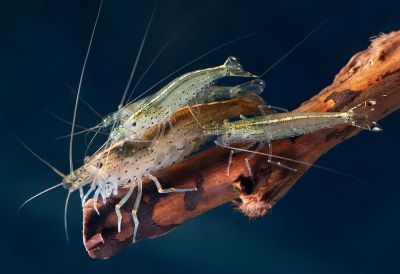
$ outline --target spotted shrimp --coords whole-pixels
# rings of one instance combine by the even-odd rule
[[[115,142],[111,146],[88,158],[85,164],[68,175],[64,177],[62,184],[71,193],[90,184],[90,188],[85,195],[84,200],[88,198],[93,192],[94,208],[98,213],[97,204],[100,195],[104,203],[109,196],[118,194],[118,187],[129,184],[129,190],[114,208],[118,219],[117,230],[121,231],[122,216],[120,209],[129,198],[136,187],[137,193],[132,213],[132,217],[134,222],[133,241],[135,241],[139,224],[137,213],[140,203],[143,183],[142,179],[147,178],[155,183],[159,193],[181,192],[196,191],[196,188],[185,188],[181,189],[171,188],[163,188],[159,180],[153,175],[155,172],[182,160],[205,143],[208,137],[202,134],[202,129],[196,121],[206,124],[218,122],[236,117],[240,115],[255,115],[259,113],[259,106],[265,103],[256,95],[249,95],[240,98],[194,106],[198,113],[197,120],[193,119],[192,108],[188,107],[181,109],[171,116],[171,121],[161,133],[158,125],[149,129],[145,134],[148,138],[153,137],[154,142],[136,142],[123,140]]]
[[[260,95],[265,87],[265,82],[259,79],[255,79],[236,86],[224,86],[212,85],[208,87],[204,91],[197,100],[197,103],[208,103],[216,101],[227,100],[239,97],[248,94],[253,94]],[[129,103],[120,110],[112,113],[103,118],[102,122],[94,128],[99,129],[99,130],[111,127],[114,123],[118,125],[119,124],[124,124],[140,107],[140,106],[145,104],[145,99]]]
[[[272,161],[272,146],[271,141],[279,139],[283,139],[297,136],[323,129],[341,125],[348,125],[375,132],[383,130],[376,122],[369,119],[368,113],[375,110],[376,100],[369,100],[359,104],[345,112],[295,112],[266,114],[262,116],[251,118],[246,118],[236,121],[225,121],[221,124],[214,124],[210,127],[204,129],[205,134],[209,136],[211,135],[218,136],[215,142],[216,145],[232,149],[229,161],[228,170],[232,159],[232,154],[235,149],[232,144],[237,143],[250,142],[249,148],[259,143],[256,152],[265,144],[269,145],[268,162],[291,170],[295,170],[277,161]],[[251,171],[247,159],[245,159],[250,175]],[[247,149],[237,149],[244,152]]]
[[[172,114],[182,107],[199,103],[215,98],[216,94],[210,95],[209,92],[213,92],[208,89],[217,79],[229,76],[246,77],[257,77],[249,72],[244,71],[241,65],[235,57],[229,57],[224,64],[216,67],[199,70],[187,73],[173,80],[159,91],[152,95],[130,105],[124,107],[110,117],[103,121],[106,126],[118,122],[118,125],[110,132],[110,141],[116,141],[125,139],[136,140],[140,140],[144,132],[155,125],[167,123]],[[226,89],[223,89],[221,95],[226,96]]]
[[[223,65],[216,67],[187,73],[173,81],[152,96],[146,98],[123,107],[122,104],[131,81],[152,20],[154,16],[154,10],[147,28],[120,106],[117,112],[107,117],[98,128],[113,126],[108,142],[92,157],[87,158],[83,166],[77,169],[73,169],[72,158],[72,151],[74,131],[78,103],[85,68],[102,5],[101,1],[80,77],[72,124],[70,144],[70,175],[65,175],[47,163],[56,172],[63,177],[63,182],[32,197],[34,198],[49,190],[62,185],[69,190],[66,206],[71,193],[77,190],[81,191],[84,186],[91,185],[84,198],[88,198],[93,191],[95,202],[100,195],[104,201],[113,194],[118,193],[118,187],[125,184],[129,184],[129,191],[121,200],[115,210],[118,217],[118,232],[121,228],[121,217],[120,209],[132,193],[136,186],[138,190],[132,214],[134,225],[133,241],[135,241],[139,222],[136,214],[139,206],[142,187],[142,178],[146,177],[155,182],[160,193],[194,191],[194,188],[186,189],[163,189],[159,181],[151,174],[184,158],[198,148],[209,137],[202,134],[202,128],[192,120],[186,124],[179,125],[179,121],[184,120],[173,121],[174,113],[183,107],[205,101],[219,99],[218,91],[222,97],[236,93],[226,93],[233,90],[225,87],[216,87],[213,92],[213,85],[216,80],[227,76],[256,77],[255,75],[245,71],[235,57],[229,57]],[[222,105],[210,104],[206,108],[213,106],[217,111],[205,122],[202,117],[208,112],[201,111],[196,120],[208,126],[216,122],[247,114],[246,109],[240,109],[240,113],[229,114],[230,110],[222,101]],[[135,142],[143,136],[149,135],[154,137],[152,142]],[[257,102],[250,115],[255,115],[261,102]],[[189,106],[185,111],[193,115],[192,111]],[[197,107],[203,110],[205,106]],[[168,153],[171,157],[164,157]],[[182,151],[177,149],[185,147]]]

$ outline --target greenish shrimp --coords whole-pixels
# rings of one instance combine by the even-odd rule
[[[265,144],[269,145],[268,162],[293,170],[291,168],[279,162],[272,160],[272,146],[271,141],[293,137],[323,129],[341,125],[348,125],[375,132],[383,130],[375,121],[371,121],[368,115],[369,112],[373,111],[376,104],[376,100],[368,100],[344,112],[299,112],[277,113],[260,116],[231,122],[227,121],[221,124],[214,124],[210,127],[204,129],[206,136],[219,136],[215,142],[218,146],[227,147],[233,149],[230,145],[237,143],[250,142],[250,146],[259,143],[258,150]]]
[[[175,79],[168,84],[156,93],[139,101],[129,104],[110,116],[106,117],[103,122],[103,126],[115,125],[110,134],[109,138],[111,142],[125,139],[130,140],[141,140],[144,132],[155,125],[164,125],[168,123],[171,115],[179,109],[186,106],[210,101],[220,94],[224,99],[229,93],[230,88],[223,88],[213,95],[213,88],[210,88],[216,80],[227,76],[248,77],[257,77],[254,75],[245,71],[235,57],[229,57],[223,65],[215,67],[195,71],[187,73]]]

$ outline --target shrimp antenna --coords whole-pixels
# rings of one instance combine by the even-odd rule
[[[198,119],[194,113],[190,105],[188,105],[188,108],[191,114],[195,120],[199,125],[201,128],[205,129],[205,128]]]
[[[99,133],[103,135],[109,135],[108,133],[101,131],[97,131],[93,129],[95,128],[88,128],[90,129],[85,129],[81,131],[76,132],[75,131],[74,136],[81,134],[90,132],[94,132]],[[55,138],[55,140],[58,140],[71,137],[71,136],[72,135],[69,134],[65,135]]]
[[[257,78],[261,78],[279,64],[287,57],[293,52],[307,40],[318,30],[327,22],[327,19],[326,19],[316,27],[305,37],[300,41],[293,47],[281,57],[266,70]]]
[[[103,131],[100,131],[101,127],[98,125],[91,128],[88,128],[75,124],[75,127],[82,129],[82,131],[75,132],[74,135],[74,136],[87,132],[94,132],[97,134],[99,133],[104,135],[108,135],[108,133]],[[51,111],[50,110],[46,110],[50,115],[59,120],[67,124],[72,125],[72,123],[65,119],[57,115]],[[70,137],[71,135],[69,134],[67,135],[65,135],[55,138],[55,140],[58,140]]]
[[[129,96],[127,102],[130,102],[130,100],[138,86],[143,79],[147,73],[151,68],[158,58],[162,53],[168,46],[182,31],[186,26],[188,24],[185,24],[174,33],[172,37],[171,36],[158,52],[151,62],[147,68],[140,77],[136,83]]]
[[[100,127],[95,133],[91,139],[88,145],[87,146],[85,153],[85,158],[88,153],[90,147],[92,143],[96,137],[99,132],[100,134]]]
[[[146,40],[153,20],[156,12],[159,1],[157,0],[157,1],[154,7],[150,18],[146,28],[145,33],[142,39],[137,56],[136,57],[134,64],[132,68],[128,82],[125,89],[120,103],[118,107],[118,110],[122,108],[126,97],[128,92],[136,70],[144,45]],[[112,125],[110,133],[111,132],[112,132],[116,126],[117,120],[115,120]],[[106,147],[110,141],[111,133],[108,139],[105,144],[106,144],[105,148]],[[106,163],[107,163],[109,154],[107,154]]]
[[[94,36],[98,21],[101,11],[103,3],[103,0],[101,0],[100,3],[95,22],[91,35],[88,47],[84,61],[80,77],[75,104],[73,118],[71,130],[71,135],[69,149],[69,157],[70,171],[72,174],[73,170],[72,150],[73,146],[73,139],[75,126],[77,111],[80,95],[83,79],[84,74],[89,55],[91,49]]]
[[[145,33],[141,42],[139,50],[135,60],[133,68],[132,68],[130,76],[122,97],[121,102],[118,108],[122,108],[123,105],[129,89],[134,75],[136,71],[137,66],[146,40],[151,26],[153,20],[156,12],[159,1],[157,1],[154,7],[149,21],[146,28]]]
[[[26,149],[33,155],[43,163],[50,168],[57,174],[61,177],[64,178],[67,176],[64,174],[52,165],[49,162],[45,160],[37,154],[17,136],[15,134],[14,136],[21,145]]]
[[[57,184],[46,189],[42,191],[37,194],[36,194],[28,199],[20,205],[17,211],[17,215],[18,215],[22,208],[28,203],[34,199],[49,191],[54,189],[60,186],[62,186],[63,183],[58,183],[60,184]]]
[[[53,117],[57,119],[66,124],[71,125],[73,123],[59,116],[53,112],[47,109],[46,108],[46,112],[52,116]],[[97,126],[90,128],[85,127],[77,124],[75,122],[75,127],[89,131],[96,131],[95,129],[99,127]],[[68,136],[70,136],[69,134]],[[76,133],[75,134],[76,136]]]
[[[216,51],[231,44],[236,42],[247,38],[254,35],[254,33],[250,33],[239,37],[224,43],[206,52],[198,57],[187,63],[178,69],[166,76],[155,84],[153,85],[140,95],[134,99],[132,100],[135,101],[141,98],[145,95],[155,87],[162,82],[167,79],[171,76],[185,68],[202,58],[203,58]]]
[[[67,195],[67,196],[64,208],[64,227],[66,239],[67,243],[70,244],[70,241],[68,231],[67,214],[68,207],[70,196],[72,192],[70,190]]]
[[[336,170],[331,168],[307,162],[297,160],[272,154],[255,151],[234,147],[218,144],[216,145],[233,150],[244,152],[252,153],[254,154],[266,156],[270,156],[278,159],[285,160],[291,162],[296,163],[310,167],[312,167],[327,171],[338,175],[346,177],[353,180],[364,184],[368,186],[378,190],[389,194],[394,195],[393,193],[386,189],[373,184],[368,181],[341,171]]]
[[[99,112],[94,109],[94,107],[89,104],[84,98],[80,96],[79,99],[80,101],[81,99],[82,103],[88,107],[92,112],[94,114],[101,119],[103,119],[103,117]],[[66,82],[67,83],[65,83],[69,90],[75,95],[77,95],[77,94],[73,88]]]
[[[38,159],[43,163],[49,167],[57,174],[61,177],[64,178],[67,176],[53,166],[48,162],[38,155],[30,148],[19,138],[15,135],[14,135],[18,142],[26,149]],[[28,203],[32,200],[45,193],[58,187],[62,185],[64,183],[59,183],[59,184],[52,186],[42,191],[28,199],[20,205],[20,206],[17,211],[17,215],[18,215],[21,209]]]

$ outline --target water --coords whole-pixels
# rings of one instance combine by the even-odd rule
[[[48,186],[59,182],[59,178],[25,151],[12,137],[14,131],[34,149],[62,170],[68,171],[68,142],[52,140],[69,132],[69,127],[49,116],[44,109],[50,109],[66,119],[72,119],[74,96],[64,83],[76,88],[98,1],[26,1],[2,2],[0,58],[0,120],[2,131],[1,184],[3,192],[0,202],[2,213],[0,256],[4,273],[111,273],[158,273],[162,272],[185,273],[235,273],[247,271],[254,273],[395,273],[397,269],[400,221],[400,200],[344,178],[318,170],[310,170],[273,209],[273,214],[252,222],[234,211],[232,205],[225,205],[190,221],[165,237],[142,241],[107,261],[92,260],[85,252],[81,239],[81,211],[77,197],[72,198],[69,217],[71,245],[67,245],[63,233],[62,212],[66,191],[59,189],[33,202],[16,218],[15,213],[19,204],[29,196]],[[264,70],[324,20],[329,20],[317,33],[277,67],[264,77],[267,87],[264,95],[269,103],[292,109],[330,83],[335,75],[354,53],[369,46],[368,38],[379,33],[398,29],[400,25],[398,14],[400,3],[393,1],[320,1],[179,1],[161,2],[139,68],[139,75],[165,41],[181,26],[190,22],[162,56],[140,86],[144,90],[172,71],[211,48],[244,34],[254,32],[255,36],[220,50],[190,66],[186,71],[220,64],[230,55],[237,56],[246,70],[260,74]],[[153,5],[152,1],[106,1],[88,64],[82,96],[104,115],[117,108]],[[396,171],[398,160],[399,112],[380,122],[385,130],[378,134],[363,133],[339,146],[323,156],[319,163],[367,179],[394,192],[400,192]],[[99,120],[80,104],[78,115],[78,124],[93,125]],[[76,161],[83,159],[84,138],[77,138],[74,153]]]

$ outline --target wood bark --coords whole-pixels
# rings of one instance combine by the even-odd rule
[[[249,176],[244,160],[250,154],[246,153],[237,153],[233,158],[230,176],[226,174],[229,150],[218,147],[212,147],[160,172],[155,175],[165,187],[198,187],[198,192],[158,194],[155,185],[150,182],[145,183],[142,200],[138,214],[140,222],[137,239],[152,238],[164,235],[191,218],[232,200],[237,200],[238,209],[251,218],[262,216],[280,200],[309,167],[304,165],[281,161],[299,171],[293,172],[267,163],[265,156],[256,155],[249,160],[254,179]],[[344,111],[368,99],[377,100],[375,111],[371,113],[371,118],[378,121],[400,107],[400,31],[388,34],[383,34],[373,39],[369,48],[354,55],[336,76],[332,84],[294,110],[298,112],[311,111]],[[83,236],[84,244],[90,256],[94,258],[107,259],[132,243],[133,224],[131,214],[135,192],[121,210],[123,214],[122,232],[117,233],[117,220],[114,210],[115,205],[127,190],[122,188],[118,196],[110,198],[106,204],[98,203],[100,215],[93,210],[93,200],[89,200],[84,206],[83,217]],[[305,162],[312,163],[334,146],[359,133],[359,129],[348,126],[339,126],[294,138],[273,142],[273,154]],[[268,147],[263,147],[260,152],[268,152]]]

